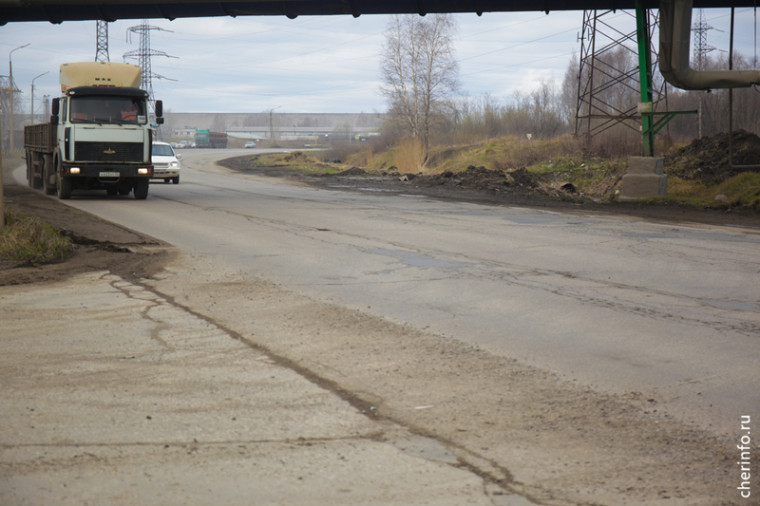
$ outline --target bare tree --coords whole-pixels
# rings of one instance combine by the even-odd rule
[[[458,65],[454,57],[453,40],[455,25],[450,14],[436,14],[423,17],[412,15],[394,16],[389,23],[383,50],[382,73],[384,84],[382,91],[390,100],[389,112],[401,120],[407,132],[420,141],[422,149],[422,166],[427,162],[430,140],[431,123],[439,108],[443,107],[447,99],[458,87]]]

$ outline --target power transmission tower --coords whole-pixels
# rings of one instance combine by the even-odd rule
[[[705,18],[703,9],[699,9],[699,12],[697,22],[693,25],[692,30],[694,34],[694,38],[693,59],[696,65],[696,70],[704,70],[707,63],[707,54],[717,49],[714,47],[707,44],[707,32],[710,30],[715,30],[715,28],[707,24]]]
[[[152,79],[161,79],[174,80],[152,72],[151,60],[153,56],[158,56],[172,58],[177,58],[164,52],[151,49],[150,44],[150,31],[161,31],[172,32],[159,27],[150,25],[146,19],[142,24],[130,27],[127,31],[127,36],[128,42],[132,43],[131,34],[139,34],[139,49],[127,52],[123,56],[124,60],[130,59],[138,59],[138,64],[141,68],[141,88],[147,91],[149,95],[149,102],[151,107],[155,112],[155,101],[152,84]]]
[[[95,62],[110,62],[108,43],[108,22],[98,20],[96,23],[96,51]]]
[[[585,10],[583,14],[583,27],[579,39],[581,44],[576,111],[575,136],[585,136],[587,143],[595,136],[617,125],[622,125],[638,132],[641,127],[642,116],[638,109],[640,92],[638,48],[634,13],[627,11],[611,11]],[[667,90],[664,80],[660,79],[657,85],[652,87],[652,111],[667,109]],[[650,9],[647,13],[650,41],[653,32],[659,21],[659,12]],[[651,44],[649,50],[653,56],[651,68],[653,76],[658,62],[656,49]],[[633,22],[634,29],[629,30],[625,27]],[[620,96],[631,97],[621,101]]]
[[[694,45],[692,58],[696,66],[696,70],[704,70],[708,63],[707,58],[708,53],[718,49],[707,44],[707,32],[711,30],[717,30],[706,23],[703,9],[699,9],[698,18],[691,31],[694,33]],[[698,138],[701,138],[703,134],[703,121],[702,121],[704,105],[704,94],[699,94],[698,119]]]

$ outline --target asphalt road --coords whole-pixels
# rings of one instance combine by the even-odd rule
[[[332,191],[233,173],[212,164],[215,158],[237,155],[244,151],[186,150],[180,185],[153,184],[147,201],[80,194],[67,203],[136,230],[158,237],[210,263],[279,284],[314,298],[369,313],[414,328],[468,342],[499,355],[515,359],[599,390],[615,393],[636,392],[659,400],[661,408],[682,420],[722,435],[736,434],[736,419],[760,407],[760,254],[760,230],[728,226],[653,223],[634,219],[438,201],[414,195],[388,195],[378,191],[350,192]],[[21,169],[13,174],[21,181]]]

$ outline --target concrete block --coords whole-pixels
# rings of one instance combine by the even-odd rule
[[[662,157],[629,157],[628,162],[628,170],[622,181],[621,190],[618,196],[618,201],[628,201],[667,195],[667,176],[664,174]]]

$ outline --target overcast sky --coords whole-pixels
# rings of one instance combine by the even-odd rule
[[[165,109],[175,112],[261,112],[276,108],[277,112],[385,112],[387,103],[380,93],[380,55],[389,17],[367,15],[355,18],[349,16],[275,17],[256,17],[150,20],[151,50],[173,56],[152,58],[152,71],[168,79],[153,79],[154,96],[164,101]],[[559,87],[572,56],[579,54],[582,11],[568,12],[494,13],[454,15],[457,26],[455,49],[459,63],[462,96],[480,97],[487,93],[502,103],[511,100],[516,91],[528,93],[543,81],[553,81]],[[42,95],[59,96],[58,73],[60,63],[95,60],[96,26],[95,21],[55,24],[43,23],[16,23],[0,27],[0,62],[17,46],[31,44],[12,53],[14,80],[23,93],[23,107],[29,111],[32,79],[45,72],[50,72],[34,80],[35,109],[41,113]],[[109,23],[110,61],[121,62],[125,53],[139,49],[139,35],[128,36],[128,28],[141,24],[139,20]],[[736,48],[752,58],[755,50],[755,12],[737,8]],[[728,50],[729,10],[705,9],[706,21],[716,29],[708,31],[708,44]],[[604,18],[624,31],[634,30],[631,16],[620,11]],[[8,75],[7,64],[0,64],[0,75]]]

